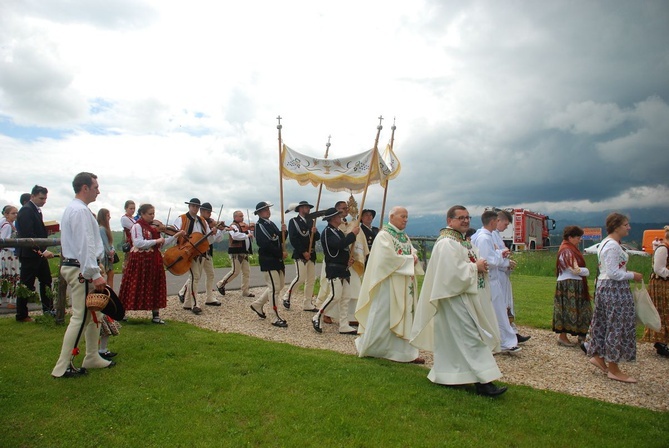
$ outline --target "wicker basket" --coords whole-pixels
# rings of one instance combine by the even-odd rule
[[[106,307],[108,303],[110,298],[109,294],[106,289],[103,293],[92,292],[87,295],[86,300],[86,307],[91,311],[100,311]]]

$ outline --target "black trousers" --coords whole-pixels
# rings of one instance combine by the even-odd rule
[[[52,279],[49,267],[48,260],[42,257],[32,258],[20,257],[20,281],[30,290],[35,291],[35,279],[39,280],[40,286],[40,297],[43,311],[51,311],[53,308],[53,301],[47,297],[46,288],[52,286]],[[21,299],[17,298],[17,309],[16,320],[28,317],[27,299]]]

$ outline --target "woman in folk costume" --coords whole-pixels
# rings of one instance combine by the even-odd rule
[[[667,345],[669,342],[669,226],[665,226],[665,239],[655,248],[653,258],[653,273],[651,274],[648,291],[659,314],[661,319],[661,330],[658,332],[646,328],[642,341],[653,342],[658,355],[666,357],[669,357],[669,348]]]
[[[8,308],[12,309],[16,309],[16,289],[20,279],[19,272],[19,260],[15,253],[13,248],[3,248],[0,252],[0,261],[2,288],[1,298],[7,298],[8,302]],[[4,239],[11,238],[16,238],[17,233],[14,224],[18,214],[18,208],[11,205],[6,205],[2,211],[2,216],[0,219],[0,238]]]
[[[556,262],[557,282],[554,298],[553,331],[559,334],[557,341],[558,345],[569,347],[574,347],[574,343],[570,341],[568,335],[577,336],[580,340],[585,339],[592,317],[592,306],[588,289],[588,281],[589,271],[586,266],[584,257],[578,249],[578,245],[584,232],[579,226],[566,226],[563,232],[563,240],[560,246]]]
[[[150,204],[142,204],[139,209],[140,219],[131,227],[132,249],[127,255],[128,261],[125,273],[122,278],[119,296],[126,310],[152,310],[152,323],[161,324],[165,323],[159,316],[159,309],[167,307],[166,277],[160,249],[172,243],[185,232],[181,230],[174,235],[166,238],[161,236],[157,228],[152,225],[155,215],[155,208]]]
[[[135,202],[131,200],[127,200],[124,205],[125,214],[120,218],[121,225],[123,229],[124,235],[124,243],[132,246],[131,230],[136,221],[134,214],[135,214],[136,206]],[[123,261],[122,268],[122,272],[124,272],[128,261],[128,257],[126,256]],[[128,249],[124,249],[125,252]]]
[[[587,349],[587,355],[591,357],[590,362],[607,375],[609,379],[629,383],[637,383],[636,379],[622,372],[618,365],[620,361],[636,361],[636,324],[635,305],[629,281],[640,281],[644,278],[641,273],[627,271],[628,254],[620,246],[621,239],[629,234],[631,228],[627,217],[618,213],[611,213],[606,220],[607,236],[600,245],[598,253],[599,269],[595,294],[595,307],[590,327],[590,342]]]

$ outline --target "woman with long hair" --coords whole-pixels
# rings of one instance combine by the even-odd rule
[[[629,281],[640,281],[644,278],[641,273],[626,270],[629,255],[620,246],[621,239],[628,235],[631,228],[627,217],[619,213],[611,213],[606,219],[607,237],[601,242],[598,252],[599,273],[595,294],[595,307],[590,327],[590,342],[587,349],[587,355],[591,357],[590,362],[607,375],[609,379],[629,383],[637,383],[636,379],[622,372],[618,365],[622,361],[636,361],[636,322],[635,305]]]
[[[104,256],[100,263],[104,269],[104,272],[107,278],[107,284],[113,289],[114,271],[113,262],[115,251],[113,245],[113,237],[110,226],[111,215],[108,209],[102,207],[97,214],[97,219],[104,248]]]
[[[563,232],[563,239],[558,252],[556,264],[557,282],[554,298],[553,331],[559,334],[557,341],[558,345],[569,347],[576,346],[569,339],[568,335],[576,336],[580,339],[585,339],[592,317],[592,308],[588,288],[588,281],[589,271],[586,266],[584,257],[579,250],[578,246],[584,233],[583,229],[577,226],[566,226]]]

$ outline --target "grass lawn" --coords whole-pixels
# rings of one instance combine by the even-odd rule
[[[56,447],[73,446],[136,447],[284,446],[409,447],[458,446],[489,447],[510,446],[524,447],[605,446],[656,447],[667,446],[667,414],[517,386],[498,399],[483,398],[468,392],[435,385],[427,380],[425,368],[269,342],[241,335],[216,333],[174,321],[164,327],[133,320],[124,325],[120,336],[111,340],[110,347],[120,353],[116,368],[92,371],[86,377],[75,379],[52,379],[49,374],[58,356],[64,329],[41,315],[36,324],[20,325],[9,318],[0,319],[0,411],[3,417],[0,447]]]

